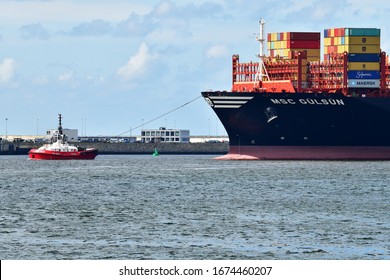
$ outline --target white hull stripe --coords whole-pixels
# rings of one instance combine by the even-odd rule
[[[211,99],[212,100],[250,100],[254,97],[248,96],[209,96],[207,97]]]
[[[242,106],[240,105],[214,105],[214,108],[239,108]]]
[[[217,104],[244,104],[248,102],[246,100],[244,101],[239,100],[235,101],[229,100],[217,100],[212,103]]]
[[[253,98],[254,97],[248,96],[209,96],[210,104],[212,107],[217,108],[227,108],[225,109],[239,108]]]

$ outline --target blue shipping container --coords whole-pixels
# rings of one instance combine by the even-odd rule
[[[373,79],[380,79],[380,71],[372,71],[354,70],[349,70],[347,74],[348,75],[348,79],[366,79],[364,80]]]
[[[349,54],[348,55],[348,61],[351,62],[380,62],[380,54],[357,54],[351,53]]]

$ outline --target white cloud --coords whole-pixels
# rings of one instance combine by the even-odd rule
[[[162,2],[155,7],[155,13],[159,16],[163,16],[167,14],[173,10],[174,8],[173,4],[169,1],[164,1],[166,2]]]
[[[15,60],[11,58],[5,58],[1,64],[0,65],[0,81],[1,83],[5,83],[11,81],[13,78],[15,74],[16,70],[19,66],[20,64]]]
[[[61,81],[67,81],[71,80],[73,76],[73,72],[72,71],[69,71],[65,72],[58,76],[58,80]]]
[[[142,76],[150,66],[153,60],[157,58],[157,55],[150,53],[149,49],[146,43],[142,43],[139,48],[137,53],[128,60],[128,62],[117,71],[118,76],[127,81],[129,81]]]
[[[50,81],[48,77],[46,76],[48,75],[41,75],[33,77],[31,81],[33,85],[42,86],[49,84]]]
[[[224,45],[220,45],[220,44],[218,45],[214,45],[207,49],[206,52],[206,56],[209,58],[216,58],[228,55],[228,48]]]
[[[112,28],[111,24],[108,22],[103,20],[97,19],[87,23],[83,23],[76,26],[75,26],[69,34],[71,35],[78,36],[91,36],[95,35],[97,36],[101,35],[105,35],[111,32]]]
[[[31,39],[35,38],[43,40],[48,39],[50,36],[48,31],[39,23],[35,23],[33,24],[25,25],[20,28],[22,35],[21,35],[23,39]]]
[[[85,79],[93,84],[97,85],[101,85],[105,83],[105,78],[103,76],[99,75],[87,75]]]

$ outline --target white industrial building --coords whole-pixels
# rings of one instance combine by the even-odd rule
[[[78,140],[78,129],[62,129],[64,135],[65,133],[66,139],[67,141],[72,142],[77,142]],[[56,133],[58,133],[58,129],[54,129],[50,130],[47,130],[46,133],[46,137],[50,139]]]
[[[161,127],[158,129],[142,129],[141,132],[141,142],[146,143],[168,142],[189,143],[190,141],[190,132],[189,130],[177,129],[166,129],[165,127]]]

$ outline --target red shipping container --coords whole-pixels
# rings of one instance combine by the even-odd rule
[[[269,32],[267,35],[267,41],[270,42],[271,42],[271,35]]]
[[[319,49],[320,47],[320,41],[297,41],[293,40],[295,41],[287,41],[287,48],[295,49],[296,48],[313,49]]]
[[[337,53],[338,49],[337,46],[327,46],[327,53],[329,54],[333,53]]]
[[[334,37],[330,38],[331,40],[330,39],[331,43],[330,45],[334,46],[332,45],[335,45],[334,42]]]
[[[302,41],[311,41],[320,40],[320,32],[290,32],[286,35],[288,35],[288,38],[286,38],[287,40]]]

